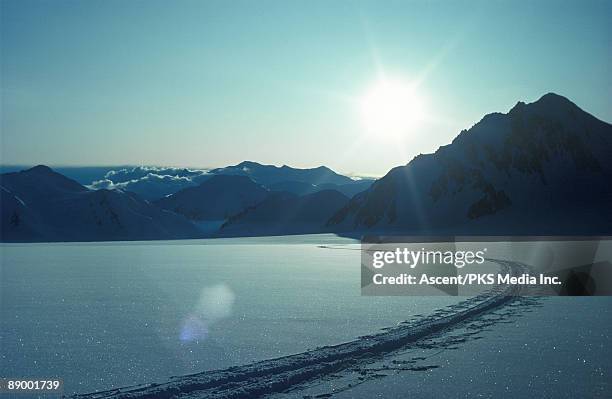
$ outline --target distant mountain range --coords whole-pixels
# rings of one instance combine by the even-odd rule
[[[350,197],[368,188],[375,179],[365,178],[353,179],[339,174],[326,167],[302,169],[285,166],[279,167],[271,165],[265,165],[250,161],[245,161],[237,165],[214,169],[202,169],[148,166],[100,167],[58,167],[53,170],[92,189],[108,189],[128,191],[138,194],[141,198],[154,201],[180,191],[185,188],[195,187],[215,175],[231,175],[246,176],[271,191],[287,191],[301,195],[328,189],[335,189]],[[15,172],[28,169],[30,166],[0,166],[0,173]]]
[[[196,237],[201,234],[192,223],[182,216],[159,208],[131,193],[114,190],[91,190],[45,166],[37,166],[25,171],[3,174],[0,178],[0,193],[1,241],[88,241],[169,239]]]
[[[128,167],[117,169],[86,167],[81,170],[75,167],[62,168],[66,175],[93,189],[115,189],[134,192],[145,199],[154,201],[180,191],[186,188],[197,186],[208,179],[216,175],[246,176],[257,183],[272,191],[287,191],[302,195],[328,189],[335,189],[350,197],[368,188],[374,179],[353,179],[340,175],[328,168],[322,166],[317,168],[305,169],[294,168],[287,166],[278,167],[271,165],[265,165],[250,161],[246,161],[236,165],[214,169],[198,169],[146,166]]]
[[[104,179],[85,186],[42,165],[22,171],[0,174],[0,202],[2,226],[0,241],[63,241],[130,240],[197,238],[218,234],[217,229],[232,217],[263,203],[265,210],[266,199],[279,195],[292,197],[299,203],[300,194],[305,194],[307,204],[309,195],[330,191],[328,187],[336,187],[345,192],[354,193],[370,186],[372,180],[355,180],[338,174],[327,168],[301,169],[261,165],[251,161],[237,165],[210,171],[170,168],[144,167],[125,168],[118,170],[104,170]],[[338,191],[334,191],[337,195],[332,202],[319,201],[320,210],[325,209],[324,216],[307,221],[299,217],[293,219],[302,223],[299,228],[286,224],[282,226],[269,219],[274,226],[269,228],[262,223],[249,224],[249,230],[260,236],[265,231],[274,231],[278,233],[319,230],[333,213],[348,201],[348,197]],[[224,235],[241,235],[235,222]],[[289,201],[280,205],[296,210],[295,203]],[[253,180],[256,176],[258,180],[269,184],[270,189]],[[85,175],[92,173],[93,168],[87,168]],[[279,213],[288,214],[281,209],[276,209]],[[70,173],[79,173],[75,167]],[[165,194],[170,188],[173,193]]]
[[[374,180],[370,179],[360,179],[356,180],[339,174],[324,166],[304,169],[294,168],[284,165],[280,167],[272,165],[264,165],[250,161],[245,161],[236,165],[223,168],[214,169],[210,171],[211,174],[234,175],[246,176],[272,191],[285,191],[300,195],[310,194],[323,190],[336,190],[350,197],[368,188]]]
[[[90,184],[79,183],[43,166],[0,175],[1,241],[70,241],[170,239],[218,236],[271,235],[330,232],[353,235],[368,234],[446,234],[472,235],[611,234],[612,227],[612,126],[588,114],[564,97],[548,94],[532,104],[519,103],[506,114],[496,113],[488,115],[470,129],[463,131],[448,145],[441,147],[433,154],[419,155],[407,164],[393,169],[378,181],[350,179],[324,167],[301,169],[260,164],[248,161],[232,166],[209,170],[148,167],[132,167],[119,169],[95,168],[67,170],[86,179],[95,176]]]
[[[337,231],[351,231],[414,234],[609,234],[612,230],[612,126],[588,114],[564,97],[551,93],[530,104],[520,102],[506,114],[496,113],[488,115],[470,129],[459,134],[450,145],[441,147],[433,154],[419,155],[405,166],[395,168],[373,184],[370,189],[357,195],[330,219],[327,225]]]
[[[293,168],[286,165],[279,167],[272,165],[264,165],[250,161],[245,161],[235,165],[211,170],[211,174],[236,175],[247,176],[253,180],[263,185],[267,185],[282,182],[291,181],[307,183],[316,185],[321,184],[348,184],[352,182],[352,179],[338,174],[325,166],[321,166],[316,168],[304,169]]]
[[[134,192],[144,199],[151,200],[155,200],[177,192],[185,188],[196,186],[209,178],[210,176],[207,170],[182,168],[141,166],[118,169],[108,170],[102,178],[97,179],[89,183],[88,187],[94,189],[99,189],[103,188]]]

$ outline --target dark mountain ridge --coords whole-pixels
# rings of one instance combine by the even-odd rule
[[[326,183],[339,185],[353,183],[352,179],[338,174],[332,170],[324,166],[303,169],[290,167],[286,165],[279,167],[272,165],[265,165],[250,161],[244,161],[236,165],[211,170],[210,174],[237,175],[248,176],[254,181],[265,186],[283,182],[299,182],[317,185]]]
[[[158,208],[132,193],[115,190],[91,190],[45,166],[37,166],[28,170],[0,175],[0,201],[1,241],[76,241],[133,240],[192,238],[202,235],[191,223],[181,216]]]
[[[609,233],[612,229],[612,156],[612,126],[583,111],[566,98],[551,93],[530,104],[520,102],[506,114],[496,113],[488,115],[470,129],[462,131],[450,144],[439,148],[434,154],[420,155],[404,166],[394,168],[385,176],[374,183],[370,189],[357,195],[327,222],[338,231],[345,231],[453,234],[556,234]]]

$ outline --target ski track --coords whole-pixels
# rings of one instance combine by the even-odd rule
[[[144,399],[205,398],[222,399],[251,398],[283,392],[299,384],[318,379],[327,375],[338,372],[398,350],[409,344],[413,344],[439,333],[449,330],[467,320],[475,318],[504,305],[513,299],[518,293],[519,287],[499,285],[482,294],[442,309],[428,316],[415,321],[406,321],[376,334],[363,336],[352,341],[336,345],[321,347],[301,353],[229,368],[170,378],[167,382],[146,384],[92,393],[69,396],[74,399]],[[499,264],[502,268],[502,272],[517,276],[528,272],[528,266],[517,262],[489,259]]]

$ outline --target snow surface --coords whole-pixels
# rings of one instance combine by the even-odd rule
[[[297,385],[310,381],[317,381],[331,374],[337,373],[399,350],[410,344],[416,343],[504,305],[511,301],[518,292],[517,286],[495,286],[490,291],[413,322],[404,323],[377,334],[363,336],[346,343],[323,347],[297,354],[218,371],[208,372],[173,378],[166,382],[77,396],[79,398],[118,398],[127,399],[148,397],[153,398],[225,398],[256,397],[285,391]],[[530,270],[524,265],[519,263],[499,260],[503,272],[518,276]]]

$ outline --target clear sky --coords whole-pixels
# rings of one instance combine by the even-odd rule
[[[344,173],[380,175],[420,153],[432,152],[492,111],[507,111],[519,100],[530,102],[551,91],[564,95],[600,119],[612,122],[612,1],[387,1],[358,2],[334,0],[324,1],[47,1],[1,0],[1,92],[2,164],[96,165],[135,164],[216,167],[247,160],[300,167],[325,165]],[[364,124],[362,99],[383,75],[414,84],[425,118],[398,135],[374,130]]]

